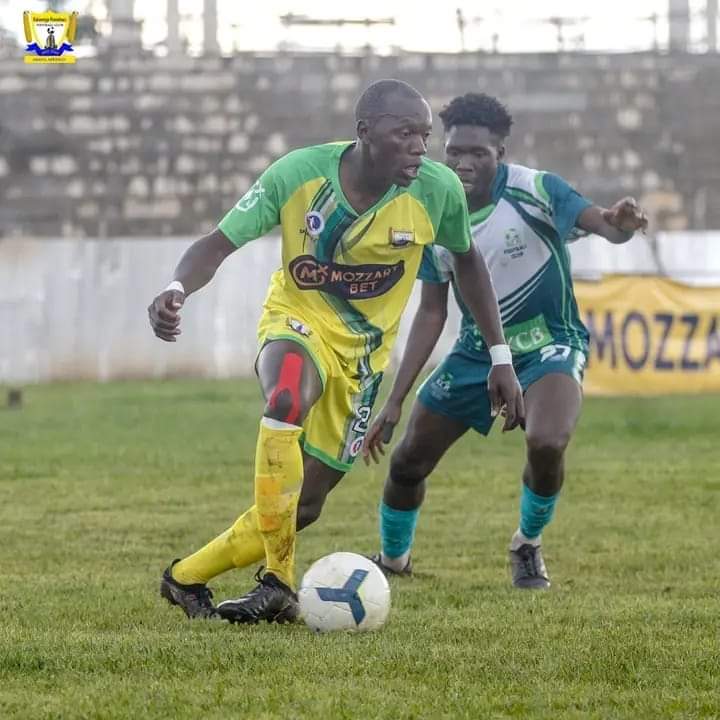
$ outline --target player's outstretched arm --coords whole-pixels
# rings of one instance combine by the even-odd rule
[[[587,207],[579,216],[577,224],[582,230],[605,237],[610,243],[621,244],[630,240],[636,231],[640,230],[645,231],[648,225],[648,218],[635,199],[628,196],[618,201],[610,208],[606,209],[596,206]]]
[[[524,426],[524,404],[522,391],[513,368],[510,350],[505,341],[497,300],[490,274],[482,254],[471,244],[469,252],[463,253],[454,253],[455,275],[458,287],[464,302],[470,311],[484,339],[490,350],[493,366],[488,379],[488,391],[491,403],[491,411],[494,417],[504,409],[505,417],[504,431],[511,430],[519,425]]]
[[[379,462],[379,454],[385,455],[384,446],[391,441],[393,429],[400,420],[403,402],[433,350],[443,330],[447,316],[447,304],[449,283],[423,282],[420,303],[413,320],[401,362],[397,372],[387,401],[375,418],[365,438],[362,451],[364,462],[369,466],[371,458],[375,463]]]
[[[168,342],[176,342],[177,335],[181,334],[179,310],[184,303],[186,297],[208,283],[227,256],[237,249],[218,228],[192,244],[183,255],[173,275],[173,280],[167,288],[156,296],[148,308],[149,320],[154,333],[159,338]]]

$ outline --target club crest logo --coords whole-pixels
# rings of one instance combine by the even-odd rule
[[[523,256],[527,246],[523,241],[520,235],[516,229],[510,227],[505,234],[505,248],[503,252],[504,255],[514,260]]]
[[[287,325],[290,329],[303,336],[308,337],[312,334],[312,330],[307,326],[298,320],[293,318],[287,317]]]
[[[266,191],[258,179],[240,200],[236,203],[235,208],[242,212],[247,212],[253,208],[262,198]]]
[[[25,11],[23,15],[23,24],[25,37],[28,43],[24,58],[25,63],[38,64],[52,63],[72,64],[77,61],[71,44],[75,38],[78,13],[38,12]]]
[[[431,394],[438,398],[448,398],[452,388],[454,377],[452,373],[448,372],[443,372],[440,376],[434,379],[433,382],[431,389],[430,387]]]
[[[391,228],[390,231],[390,245],[394,248],[402,248],[414,243],[414,232],[406,230],[395,230]]]
[[[309,211],[305,216],[305,224],[307,233],[313,238],[317,238],[323,231],[325,227],[325,222],[323,217],[318,211]]]

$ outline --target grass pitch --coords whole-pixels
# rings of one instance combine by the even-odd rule
[[[414,550],[417,577],[392,582],[393,608],[388,625],[376,634],[315,636],[301,625],[244,627],[190,621],[158,598],[159,575],[170,560],[195,549],[229,525],[251,501],[255,434],[262,403],[254,381],[61,385],[27,388],[24,409],[0,411],[0,718],[49,718],[360,719],[461,718],[720,718],[719,552],[720,457],[716,398],[589,400],[567,460],[568,478],[555,520],[545,534],[545,554],[554,585],[549,593],[522,593],[509,588],[505,548],[517,521],[522,435],[466,436],[433,475]],[[316,558],[335,550],[369,552],[378,549],[376,509],[385,469],[371,471],[359,464],[334,492],[320,521],[300,535],[297,566],[300,573]],[[251,588],[254,568],[226,574],[211,584],[219,600]]]

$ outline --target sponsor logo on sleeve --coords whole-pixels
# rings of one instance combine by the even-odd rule
[[[307,234],[316,239],[323,231],[325,227],[325,221],[322,215],[316,211],[309,211],[305,216],[305,225]]]

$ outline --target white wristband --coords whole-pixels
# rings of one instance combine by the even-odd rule
[[[489,352],[491,357],[492,366],[508,364],[512,364],[512,354],[509,345],[505,344],[501,344],[499,345],[495,345],[489,348]]]
[[[169,291],[178,291],[186,295],[185,290],[183,285],[179,280],[174,280],[165,288],[164,292]]]

